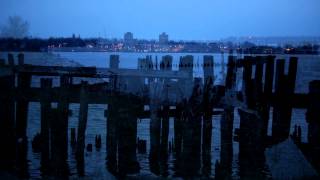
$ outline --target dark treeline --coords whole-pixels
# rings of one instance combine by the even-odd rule
[[[97,40],[93,39],[70,38],[49,38],[49,39],[31,38],[17,39],[11,38],[0,38],[0,51],[32,51],[36,52],[43,51],[47,51],[50,46],[59,47],[84,47],[88,44],[96,44]]]

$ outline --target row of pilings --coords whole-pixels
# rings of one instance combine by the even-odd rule
[[[288,74],[285,74],[285,60],[275,60],[275,56],[261,56],[253,57],[247,56],[240,60],[233,56],[229,56],[225,86],[214,85],[214,62],[212,56],[204,56],[204,79],[192,78],[192,72],[193,56],[185,56],[180,58],[180,71],[186,72],[191,77],[187,79],[179,79],[174,83],[168,78],[123,77],[115,75],[109,78],[107,108],[105,115],[107,123],[106,147],[107,151],[107,169],[115,175],[120,177],[141,171],[137,156],[137,121],[144,109],[144,105],[149,105],[150,131],[150,147],[149,158],[150,172],[163,177],[168,177],[168,155],[172,149],[176,160],[174,164],[175,176],[186,177],[212,177],[212,137],[212,129],[214,125],[212,119],[216,107],[223,108],[221,119],[221,129],[220,160],[215,163],[215,178],[220,179],[232,179],[234,112],[237,107],[240,118],[240,128],[235,131],[235,138],[239,143],[239,173],[241,178],[264,178],[263,169],[265,165],[264,149],[269,145],[283,141],[289,137],[291,122],[297,66],[297,58],[291,58],[289,62]],[[23,177],[28,177],[28,167],[27,158],[28,138],[26,134],[29,101],[23,93],[31,90],[32,73],[21,72],[14,73],[0,77],[1,92],[0,115],[0,139],[6,146],[0,149],[0,168],[16,172]],[[42,78],[40,84],[41,127],[40,134],[41,169],[42,175],[66,177],[70,174],[67,161],[68,155],[68,121],[70,98],[69,89],[73,84],[73,77],[66,74],[60,74],[60,80],[59,95],[54,104],[51,95],[53,87],[51,78]],[[310,85],[310,92],[306,100],[309,104],[306,118],[309,124],[307,152],[312,152],[310,156],[315,166],[319,166],[319,159],[318,151],[320,146],[319,115],[319,81],[312,81]],[[74,146],[76,150],[77,169],[80,176],[85,175],[85,135],[88,119],[88,106],[90,99],[87,92],[91,85],[84,81],[79,86],[79,102],[80,106],[78,128],[72,132]],[[160,64],[167,64],[160,67],[162,71],[172,71],[172,56],[164,56]],[[239,68],[243,68],[242,92],[236,91],[237,72]],[[139,61],[138,68],[145,70],[151,67],[152,59],[148,57]],[[110,58],[110,69],[119,69],[119,56],[113,54]],[[169,118],[174,118],[174,140],[169,142]],[[25,66],[23,54],[18,54],[18,66]],[[272,137],[267,136],[269,119],[272,119]],[[9,66],[14,66],[13,55],[8,55]],[[149,102],[144,101],[138,96],[147,94]],[[177,88],[174,96],[170,93],[173,85]],[[270,107],[273,107],[273,118],[269,117]],[[176,99],[172,109],[172,97]]]

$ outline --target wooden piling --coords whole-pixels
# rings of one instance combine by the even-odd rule
[[[308,123],[308,141],[310,145],[316,147],[320,147],[320,123],[319,119],[320,115],[320,82],[319,80],[315,80],[309,83],[309,92],[308,96],[309,100],[309,106],[307,110],[306,117],[306,119]]]
[[[68,89],[72,83],[72,77],[66,75],[62,75],[61,77],[60,75],[60,85],[59,100],[58,104],[59,118],[61,121],[60,131],[60,135],[63,137],[60,145],[64,154],[63,154],[65,159],[67,159],[68,153],[68,129],[69,109],[69,101],[68,97],[69,97],[68,93]]]
[[[43,90],[41,94],[40,102],[41,110],[41,130],[40,134],[41,140],[41,171],[43,174],[47,174],[49,170],[49,162],[50,156],[49,141],[50,119],[50,115],[51,103],[49,99],[50,97],[50,90],[52,86],[52,79],[41,79],[41,89]]]
[[[310,160],[313,165],[319,170],[320,168],[320,157],[319,153],[320,147],[320,123],[319,119],[320,115],[320,80],[315,80],[309,83],[309,92],[308,96],[309,104],[306,115],[306,119],[308,124],[308,149],[307,153],[306,153]]]
[[[64,145],[63,144],[65,140],[65,134],[63,131],[61,134],[61,129],[63,129],[66,127],[63,127],[65,119],[60,118],[61,111],[57,108],[51,108],[50,111],[49,115],[50,115],[49,119],[50,131],[50,150],[51,154],[50,165],[50,172],[53,176],[58,177],[65,177],[69,175],[69,171],[68,167],[66,154]]]
[[[267,136],[269,120],[269,114],[271,105],[270,104],[270,100],[272,96],[273,88],[274,69],[274,66],[275,56],[267,56],[266,59],[265,74],[263,90],[263,94],[262,99],[263,107],[261,113],[263,120],[264,125],[262,134],[263,133],[266,138]]]
[[[14,57],[13,54],[9,53],[8,56],[8,65],[10,66],[14,66],[15,65],[14,61]]]
[[[78,170],[79,175],[84,175],[83,168],[84,159],[85,139],[85,134],[87,123],[88,110],[88,106],[86,94],[86,91],[88,83],[84,81],[81,82],[80,101],[80,107],[79,114],[78,129],[77,140],[76,153],[76,157],[79,169]]]
[[[26,73],[19,73],[18,76],[18,88],[17,86],[18,92],[17,91],[18,100],[16,106],[17,107],[16,114],[16,131],[17,139],[22,138],[26,138],[27,119],[28,113],[28,103],[29,103],[27,98],[23,96],[24,92],[31,86],[31,75]]]
[[[0,148],[0,169],[11,170],[12,170],[14,166],[16,147],[14,123],[15,117],[15,106],[12,94],[15,82],[15,78],[14,74],[9,76],[4,76],[0,77],[0,85],[2,93],[1,92],[0,105],[0,141],[4,146]]]
[[[214,65],[213,56],[204,56],[203,68],[204,74],[204,79],[203,102],[203,112],[202,133],[202,173],[207,177],[209,177],[211,173],[211,152],[212,132],[212,118],[213,104],[216,102],[212,102],[213,100],[213,94],[214,72]]]
[[[117,101],[113,101],[115,100],[109,102],[107,109],[105,113],[105,117],[107,118],[107,135],[106,139],[107,141],[106,146],[107,158],[107,167],[110,172],[114,174],[116,174],[118,170],[117,151],[118,135],[117,126],[118,120],[117,115],[117,107],[116,105]]]
[[[247,110],[239,109],[240,121],[239,144],[239,156],[240,174],[240,178],[256,179],[260,179],[264,177],[264,176],[259,169],[263,168],[265,164],[264,148],[263,141],[263,136],[261,136],[262,132],[262,123],[260,123],[262,120],[256,111]]]
[[[211,77],[214,82],[214,61],[213,56],[209,55],[205,55],[203,58],[203,67],[204,75],[204,79],[208,79],[207,78]]]
[[[140,104],[135,99],[125,95],[120,98],[121,103],[117,111],[119,119],[118,126],[117,130],[119,135],[118,138],[118,166],[119,174],[123,175],[137,173],[140,171],[140,166],[137,160],[136,153],[136,148],[137,126],[137,115],[136,113]]]
[[[233,132],[234,112],[234,108],[230,107],[226,108],[225,107],[223,114],[221,118],[221,125],[220,146],[220,171],[219,173],[223,176],[221,177],[226,177],[226,179],[231,179],[232,170],[233,150]]]
[[[88,83],[87,81],[81,81],[81,87],[79,97],[80,95],[80,106],[79,113],[77,138],[76,149],[77,170],[79,176],[84,176],[85,174],[84,170],[85,166],[84,158],[85,142],[85,134],[87,125],[88,111],[88,103],[87,94],[86,96]]]
[[[275,97],[276,101],[274,107],[273,113],[272,134],[274,141],[280,141],[284,140],[288,138],[290,134],[290,129],[292,109],[292,98],[294,93],[296,76],[297,66],[297,58],[290,58],[289,66],[288,75],[284,75],[285,61],[283,60],[277,60],[277,67],[275,85]]]
[[[110,65],[109,65],[111,69],[119,69],[119,61],[120,63],[119,59],[119,55],[110,55]]]
[[[244,90],[244,96],[245,104],[246,104],[248,108],[250,108],[254,107],[254,100],[252,95],[253,93],[253,82],[251,77],[252,75],[252,57],[248,56],[245,56],[243,62],[244,66],[242,67],[244,68],[243,73],[243,84],[242,86]]]
[[[18,64],[19,66],[23,66],[24,64],[24,54],[23,53],[19,53],[18,56]]]

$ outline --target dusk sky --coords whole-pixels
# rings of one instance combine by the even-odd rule
[[[93,37],[122,38],[124,33],[128,31],[133,32],[135,38],[157,39],[158,35],[162,32],[167,32],[170,39],[181,40],[214,40],[234,36],[320,36],[320,0],[0,0],[0,25],[4,24],[9,16],[17,15],[22,17],[30,23],[30,35],[38,37],[51,37],[71,36],[74,33],[83,37]]]

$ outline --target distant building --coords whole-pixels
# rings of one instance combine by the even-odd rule
[[[160,34],[159,37],[159,44],[167,44],[169,40],[168,34],[167,34],[164,32]]]
[[[132,45],[134,41],[133,37],[133,33],[129,32],[126,32],[124,35],[124,43],[128,45]]]

